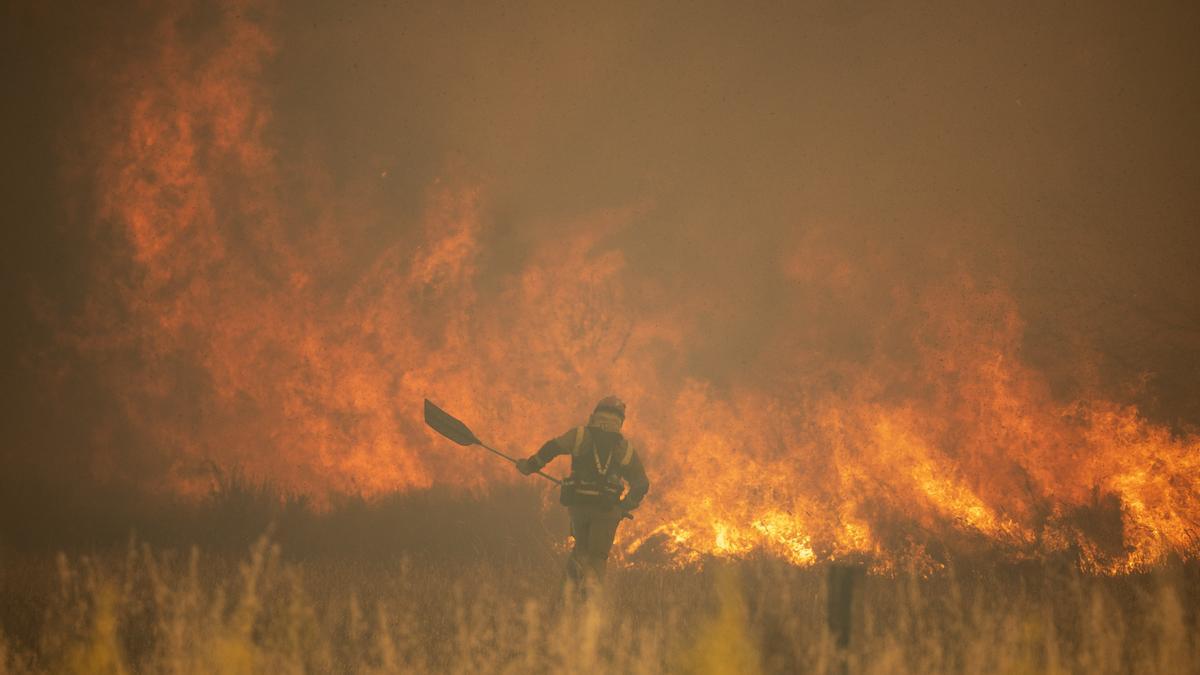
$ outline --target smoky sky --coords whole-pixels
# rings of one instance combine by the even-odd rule
[[[272,108],[266,132],[287,191],[320,186],[333,203],[299,193],[288,207],[305,223],[324,211],[347,220],[341,245],[348,260],[369,264],[376,247],[418,216],[430,185],[448,174],[483,186],[487,212],[480,273],[485,282],[531,264],[531,251],[564,229],[587,227],[596,211],[625,210],[628,224],[605,235],[604,247],[620,251],[653,294],[632,301],[674,307],[688,297],[700,336],[677,368],[718,383],[771,369],[751,356],[781,333],[775,307],[793,291],[777,274],[796,242],[813,235],[854,257],[889,256],[888,272],[915,280],[960,269],[1011,291],[1025,323],[1023,353],[1068,398],[1085,378],[1175,429],[1200,420],[1200,233],[1197,10],[1188,3],[728,3],[294,3],[246,7],[270,32],[274,46],[257,78]],[[160,11],[144,4],[29,4],[4,9],[4,313],[6,464],[68,471],[90,449],[98,421],[117,415],[93,363],[54,344],[56,323],[78,317],[91,290],[96,258],[119,236],[95,225],[94,151],[110,128],[108,100],[139,87],[136,64],[153,56],[146,38]],[[201,55],[218,24],[202,2],[180,13],[179,38]],[[1055,370],[1082,352],[1095,355],[1096,373]],[[116,423],[107,433],[134,446],[140,441]]]
[[[780,6],[636,5],[618,8],[543,6],[513,8],[369,6],[352,13],[287,12],[278,75],[289,135],[321,146],[316,151],[342,177],[389,168],[389,180],[414,189],[450,158],[459,158],[492,182],[500,234],[492,247],[498,268],[517,263],[531,241],[589,206],[645,205],[648,215],[619,242],[637,267],[672,283],[747,297],[770,298],[778,244],[795,230],[830,229],[849,246],[892,248],[919,270],[940,245],[1017,287],[1041,349],[1053,352],[1076,330],[1120,361],[1124,377],[1152,371],[1178,402],[1197,373],[1187,345],[1197,337],[1195,279],[1197,240],[1195,85],[1200,56],[1186,29],[1193,18],[1173,8],[972,5],[799,3]],[[717,365],[754,342],[757,320],[740,317],[711,357]],[[392,209],[412,205],[410,189],[387,187]]]

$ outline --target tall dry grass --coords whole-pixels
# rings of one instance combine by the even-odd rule
[[[852,638],[847,650],[838,650],[825,624],[824,569],[797,569],[769,560],[718,563],[687,570],[647,567],[615,569],[605,592],[584,603],[561,591],[559,570],[544,560],[331,559],[289,563],[278,546],[263,537],[244,557],[158,550],[143,544],[99,556],[7,558],[3,575],[6,633],[0,640],[0,673],[243,673],[362,672],[530,673],[788,672],[923,673],[960,672],[1188,673],[1200,668],[1196,629],[1197,569],[1180,563],[1150,575],[1113,579],[1085,577],[1066,567],[962,569],[928,578],[910,575],[865,578],[855,599]],[[23,629],[9,602],[36,607],[35,619]]]
[[[681,570],[644,560],[613,568],[606,591],[584,604],[562,588],[566,526],[560,508],[545,508],[544,493],[508,487],[477,496],[429,491],[370,501],[344,496],[321,511],[268,489],[230,478],[202,504],[156,503],[120,494],[67,495],[55,490],[40,500],[0,493],[0,673],[486,673],[799,672],[828,673],[1200,673],[1200,564],[1175,562],[1150,574],[1113,578],[1082,576],[1069,559],[1017,565],[961,560],[937,574],[862,578],[852,604],[850,644],[840,650],[827,627],[827,568],[798,569],[775,560],[716,561]]]

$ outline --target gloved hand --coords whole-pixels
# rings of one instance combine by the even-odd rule
[[[529,459],[520,459],[516,461],[516,468],[521,474],[527,476],[535,473],[536,469]]]
[[[617,502],[616,508],[620,514],[620,520],[627,519],[633,520],[633,516],[631,512],[633,508],[625,499],[622,499]]]

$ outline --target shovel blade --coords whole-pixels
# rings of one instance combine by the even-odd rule
[[[480,441],[465,424],[426,399],[424,403],[424,417],[426,424],[436,431],[459,445],[466,446],[480,444]]]

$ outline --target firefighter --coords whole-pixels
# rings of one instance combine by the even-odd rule
[[[563,482],[559,501],[568,508],[574,545],[567,564],[567,577],[577,584],[602,581],[606,563],[619,523],[639,505],[650,487],[642,462],[633,446],[620,434],[626,411],[625,404],[615,396],[608,396],[598,403],[585,426],[577,427],[554,439],[548,440],[533,456],[517,461],[517,470],[526,475],[532,474],[560,455],[571,455],[571,473]],[[626,493],[624,483],[629,485]]]

